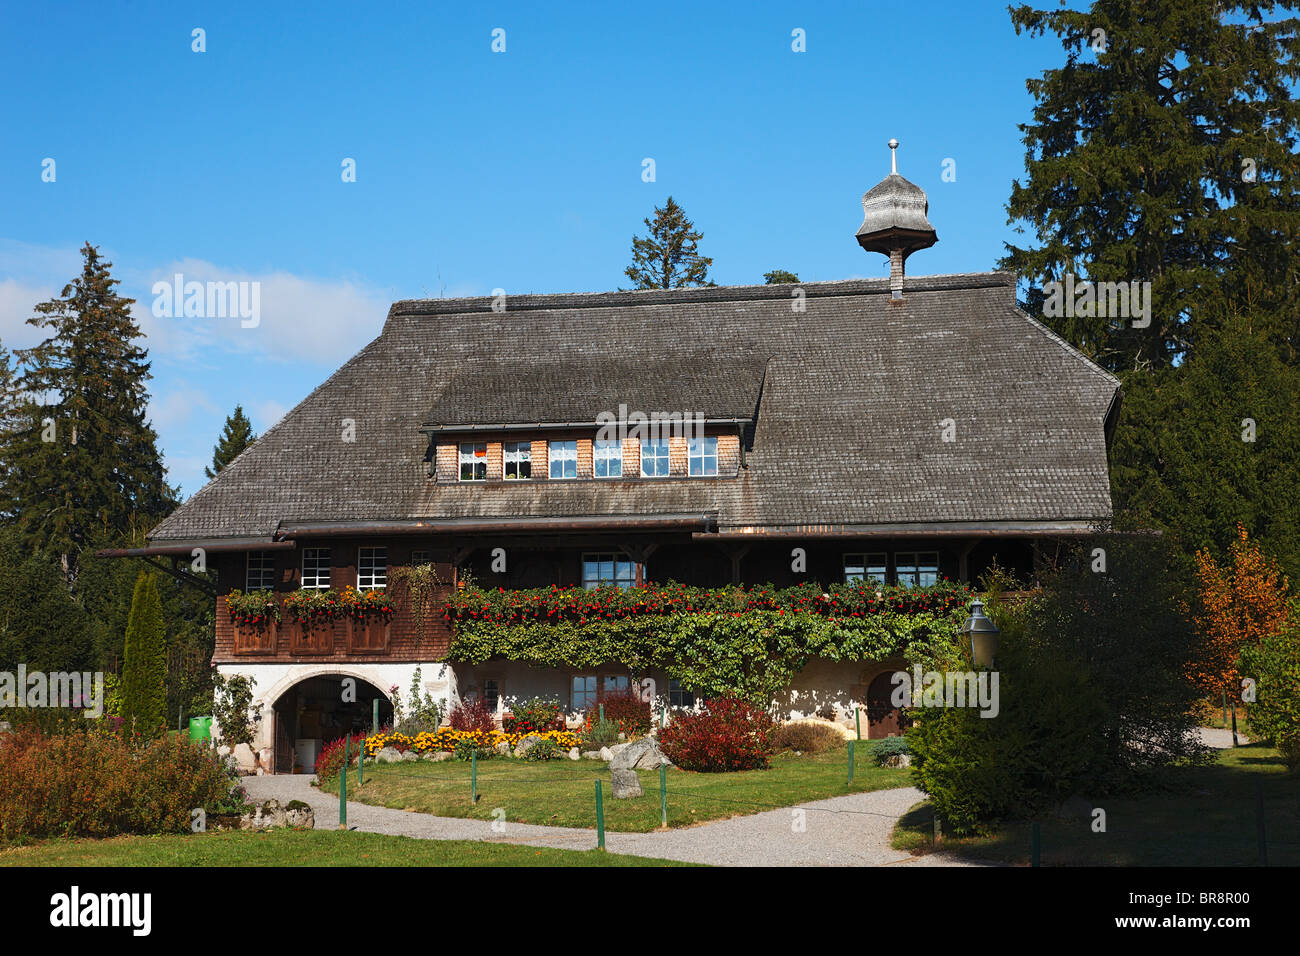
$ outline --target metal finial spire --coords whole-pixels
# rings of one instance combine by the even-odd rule
[[[888,143],[889,147],[891,150],[891,174],[897,174],[897,164],[896,160],[897,154],[897,150],[899,143],[896,138],[891,138]]]

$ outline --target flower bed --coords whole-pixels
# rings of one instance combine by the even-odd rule
[[[439,751],[452,752],[459,741],[466,739],[476,740],[482,747],[493,748],[503,742],[509,743],[512,751],[528,733],[507,733],[501,730],[481,731],[466,731],[443,728],[434,733],[426,732],[413,736],[389,732],[368,736],[365,743],[367,757],[372,757],[385,747],[391,747],[403,752],[410,750],[420,754]],[[552,740],[566,750],[578,746],[578,735],[570,731],[545,731],[533,735],[546,739]]]

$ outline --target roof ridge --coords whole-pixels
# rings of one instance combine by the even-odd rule
[[[507,311],[600,308],[615,306],[633,307],[690,302],[708,303],[789,297],[791,287],[801,288],[809,296],[890,294],[889,277],[787,283],[692,287],[676,289],[624,290],[597,292],[507,294]],[[905,292],[927,292],[1015,285],[1016,274],[1002,270],[906,277]],[[399,299],[392,303],[385,326],[396,316],[455,314],[491,310],[494,296],[475,296],[445,299]]]

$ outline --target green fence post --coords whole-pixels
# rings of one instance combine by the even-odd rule
[[[597,848],[603,850],[605,847],[605,833],[603,803],[602,788],[602,781],[596,778],[595,785],[596,817],[597,821]]]
[[[183,706],[179,708],[178,715],[178,732],[184,733]]]
[[[365,741],[363,738],[359,747],[359,751],[358,786],[364,786],[364,763]]]
[[[851,740],[848,743],[848,773],[846,786],[852,785],[854,776],[855,762],[855,741]]]
[[[1041,864],[1041,835],[1039,822],[1036,821],[1032,823],[1031,867],[1039,867]]]
[[[855,716],[856,738],[861,741],[860,714],[860,708],[855,705]]]
[[[377,697],[372,699],[372,733],[377,734],[379,731],[379,701]]]
[[[477,747],[471,752],[471,794],[472,802],[476,803],[478,799],[477,790]]]
[[[1239,746],[1236,716],[1235,705],[1235,700],[1233,700],[1231,704],[1231,715],[1232,731],[1233,747]]]
[[[344,760],[340,777],[339,801],[339,829],[346,829],[347,820],[346,817],[346,807],[347,767],[350,759],[349,750],[349,742],[348,737],[345,733],[345,743]]]
[[[666,770],[666,764],[660,763],[660,785],[661,807],[661,823],[663,827],[667,828]]]
[[[604,706],[602,702],[599,706],[599,719],[602,723],[604,720]]]
[[[1256,776],[1255,783],[1256,828],[1258,851],[1258,866],[1267,866],[1267,857],[1262,786],[1262,781]]]

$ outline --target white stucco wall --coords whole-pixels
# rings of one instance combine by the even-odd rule
[[[435,662],[398,662],[366,663],[334,662],[287,663],[242,661],[234,664],[220,664],[217,669],[221,676],[243,675],[254,679],[253,699],[250,709],[256,728],[254,749],[261,751],[273,747],[272,706],[283,694],[299,682],[316,676],[350,676],[374,685],[391,701],[396,695],[389,691],[396,685],[398,695],[406,700],[416,667],[420,669],[423,689],[437,701],[451,700],[455,693],[455,675],[449,665]],[[253,754],[236,752],[241,764],[251,769],[254,763]],[[214,725],[211,733],[219,740],[219,729]]]

